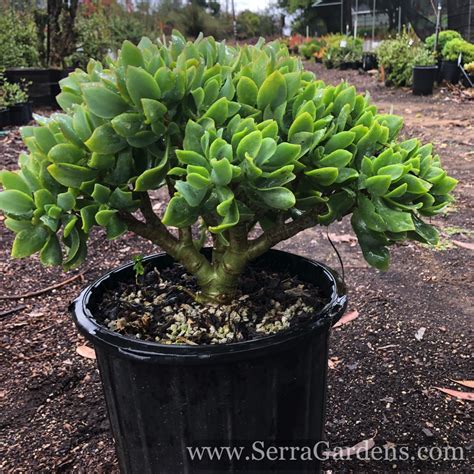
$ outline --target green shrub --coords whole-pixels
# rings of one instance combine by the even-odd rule
[[[313,39],[308,42],[299,45],[298,50],[299,54],[300,54],[308,60],[314,58],[314,54],[317,53],[321,50],[323,46],[322,42],[317,40],[318,39]]]
[[[412,80],[412,68],[414,64],[415,55],[419,52],[419,48],[410,36],[404,32],[393,39],[389,39],[382,42],[376,51],[379,67],[383,67],[387,85],[394,85],[399,87],[410,85]]]
[[[9,83],[6,79],[4,73],[4,69],[0,67],[0,109],[19,104],[27,103],[28,99],[28,93],[27,91],[30,84],[24,82],[20,84],[14,83]]]
[[[442,56],[444,60],[451,61],[458,61],[459,55],[462,54],[462,63],[468,63],[474,61],[474,44],[468,42],[462,39],[454,39],[448,42],[447,42],[442,51]]]
[[[30,15],[17,13],[12,10],[5,11],[0,9],[0,67],[8,68],[23,67],[33,67],[39,65],[38,40],[36,26],[33,19]]]
[[[204,35],[211,35],[217,38],[224,38],[231,35],[232,27],[228,18],[224,17],[213,16],[195,1],[192,1],[180,9],[173,9],[168,18],[168,24],[182,31],[185,36],[190,37],[197,37],[202,31]]]
[[[328,35],[324,37],[325,45],[323,56],[323,63],[328,67],[339,67],[345,63],[353,63],[362,61],[363,49],[363,41],[359,38],[348,37],[344,35],[335,34],[333,35]],[[342,47],[340,42],[345,42],[346,46]]]
[[[17,234],[13,244],[12,257],[25,257],[38,251],[43,265],[63,264],[67,268],[75,267],[87,258],[87,240],[94,226],[103,227],[111,240],[129,230],[152,241],[185,266],[196,278],[201,290],[196,299],[205,302],[224,302],[232,299],[244,266],[276,244],[311,226],[328,224],[352,214],[352,223],[367,262],[383,270],[389,265],[388,246],[408,238],[434,243],[438,233],[420,218],[440,213],[449,203],[456,180],[447,176],[430,144],[422,146],[418,139],[398,140],[403,118],[379,113],[369,100],[344,82],[334,86],[316,80],[279,42],[234,48],[203,36],[189,43],[176,31],[167,46],[144,38],[137,47],[125,41],[117,60],[106,69],[98,62],[92,60],[85,71],[76,71],[63,80],[58,101],[64,112],[40,120],[38,127],[24,127],[21,132],[29,153],[20,154],[20,172],[5,171],[0,175],[5,190],[0,194],[0,207],[6,215],[5,225]],[[163,216],[156,215],[149,195],[162,187],[172,194]],[[209,260],[198,251],[211,234],[213,238],[213,260]],[[258,223],[262,229],[259,236],[250,239],[250,234]],[[169,231],[168,227],[179,228],[178,237]]]
[[[66,59],[66,64],[70,66],[86,67],[88,62],[91,58],[99,61],[103,61],[108,53],[112,48],[112,33],[109,24],[109,19],[101,12],[96,12],[90,15],[86,15],[82,14],[77,17],[75,27],[77,40],[76,47],[76,51]]]
[[[124,41],[128,40],[135,43],[138,43],[142,37],[150,33],[146,29],[143,21],[133,15],[120,11],[107,19],[107,23],[110,30],[110,38],[111,42],[110,46],[113,51],[118,51]]]
[[[439,32],[438,39],[438,46],[437,48],[438,52],[442,51],[447,42],[451,41],[453,39],[462,39],[462,36],[457,31],[451,30],[446,30]],[[435,33],[425,39],[425,43],[426,47],[432,51],[434,50],[435,40]]]
[[[413,65],[416,66],[434,66],[436,63],[436,59],[433,53],[423,48],[419,48],[415,55],[414,56]]]
[[[466,63],[464,64],[464,68],[467,73],[471,75],[474,75],[474,62],[469,62],[471,63]]]
[[[25,104],[28,100],[28,94],[25,86],[15,83],[4,82],[2,86],[4,100],[5,106],[13,106],[19,104]]]

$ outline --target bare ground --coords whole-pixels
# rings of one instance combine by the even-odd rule
[[[456,191],[457,203],[449,212],[435,220],[443,230],[442,243],[434,249],[411,243],[392,249],[392,267],[385,274],[369,268],[362,258],[347,221],[331,226],[328,231],[343,258],[346,278],[350,291],[350,309],[359,311],[359,318],[333,331],[329,378],[327,437],[330,446],[352,446],[365,439],[374,438],[376,447],[409,452],[407,460],[332,460],[325,463],[324,468],[333,472],[430,471],[472,472],[472,434],[469,402],[445,395],[434,387],[442,387],[469,391],[452,381],[473,379],[471,358],[472,346],[472,250],[466,248],[474,239],[472,204],[474,137],[473,102],[452,91],[439,90],[431,97],[415,97],[407,90],[387,89],[368,76],[352,71],[330,71],[312,64],[318,76],[333,84],[346,77],[361,90],[368,89],[381,110],[405,116],[407,136],[418,136],[434,142],[449,172],[461,181]],[[2,362],[0,372],[1,441],[0,472],[115,472],[117,466],[95,361],[77,355],[76,347],[84,344],[67,313],[68,304],[84,285],[115,265],[129,260],[133,253],[152,253],[158,249],[131,234],[110,243],[99,230],[92,238],[89,261],[72,275],[84,272],[81,277],[66,285],[36,297],[14,300],[0,299]],[[0,295],[21,294],[46,287],[70,277],[57,269],[43,269],[35,258],[27,260],[9,260],[12,234],[0,225]],[[322,261],[338,269],[338,260],[328,241],[325,229],[316,228],[305,232],[279,247]],[[0,165],[14,170],[21,145],[17,130],[0,138]],[[418,447],[434,447],[434,457],[442,457],[445,446],[463,447],[465,460],[417,459]],[[426,329],[422,339],[414,337],[421,327]]]

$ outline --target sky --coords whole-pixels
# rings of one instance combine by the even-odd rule
[[[261,11],[268,7],[272,3],[277,3],[270,0],[235,0],[235,7],[238,12],[248,9],[252,11]],[[225,4],[225,0],[221,0]],[[229,0],[229,5],[231,1]]]

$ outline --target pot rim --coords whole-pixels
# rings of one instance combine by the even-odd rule
[[[163,344],[151,341],[146,341],[119,334],[103,326],[96,321],[88,305],[94,292],[111,277],[127,270],[133,266],[133,262],[126,263],[106,273],[85,288],[69,307],[72,316],[80,332],[95,345],[104,346],[115,352],[117,356],[143,361],[164,363],[168,364],[201,363],[212,360],[221,362],[258,356],[259,354],[283,350],[289,345],[297,344],[301,339],[315,332],[329,331],[331,326],[337,322],[343,314],[347,306],[347,295],[345,286],[335,271],[323,264],[304,257],[275,249],[267,251],[277,258],[285,255],[319,268],[332,288],[329,302],[319,311],[306,321],[273,335],[247,341],[222,344],[195,345],[179,344]],[[144,257],[143,262],[170,256],[162,252]]]
[[[438,69],[438,66],[436,65],[433,65],[429,66],[413,66],[413,69],[430,70],[434,70]]]

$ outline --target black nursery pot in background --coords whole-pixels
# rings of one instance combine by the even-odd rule
[[[362,68],[364,71],[368,71],[373,69],[377,69],[377,59],[375,54],[371,53],[364,53],[362,59]]]
[[[474,87],[474,75],[472,74],[468,74],[469,80],[469,82],[463,73],[461,80],[464,87],[469,88]]]
[[[23,104],[17,104],[10,107],[10,121],[11,125],[16,126],[20,126],[27,125],[32,119],[32,107],[31,103],[25,103]]]
[[[31,102],[36,106],[49,106],[58,107],[55,98],[60,92],[59,81],[68,75],[73,69],[69,68],[64,70],[60,69],[32,68],[13,68],[6,70],[5,75],[9,82],[20,83],[25,82],[30,85],[28,87],[28,92]]]
[[[323,309],[299,325],[274,335],[251,341],[219,345],[165,345],[122,336],[99,325],[94,319],[94,310],[101,298],[105,288],[114,288],[119,281],[130,281],[135,277],[130,263],[107,274],[84,290],[72,306],[74,320],[80,331],[94,345],[121,471],[125,473],[186,472],[234,472],[240,468],[260,471],[274,468],[300,472],[315,472],[321,468],[316,456],[309,462],[258,460],[262,456],[259,451],[270,446],[313,446],[323,439],[329,333],[331,327],[343,314],[347,303],[345,292],[336,276],[329,268],[305,258],[272,249],[253,264],[270,271],[286,271],[318,286],[322,295],[330,301]],[[191,459],[187,448],[204,446],[245,447],[241,460],[201,461]],[[159,269],[173,265],[173,260],[164,253],[144,259]],[[256,451],[251,447],[254,442],[260,443]]]
[[[457,61],[446,61],[444,60],[441,62],[440,81],[444,80],[452,84],[458,84],[460,77],[460,69],[458,65]]]
[[[433,87],[437,74],[437,66],[415,66],[413,69],[413,87],[412,85],[413,94],[418,95],[431,95],[433,92]]]
[[[0,109],[0,129],[10,125],[10,110],[7,108],[3,108],[5,109]]]

